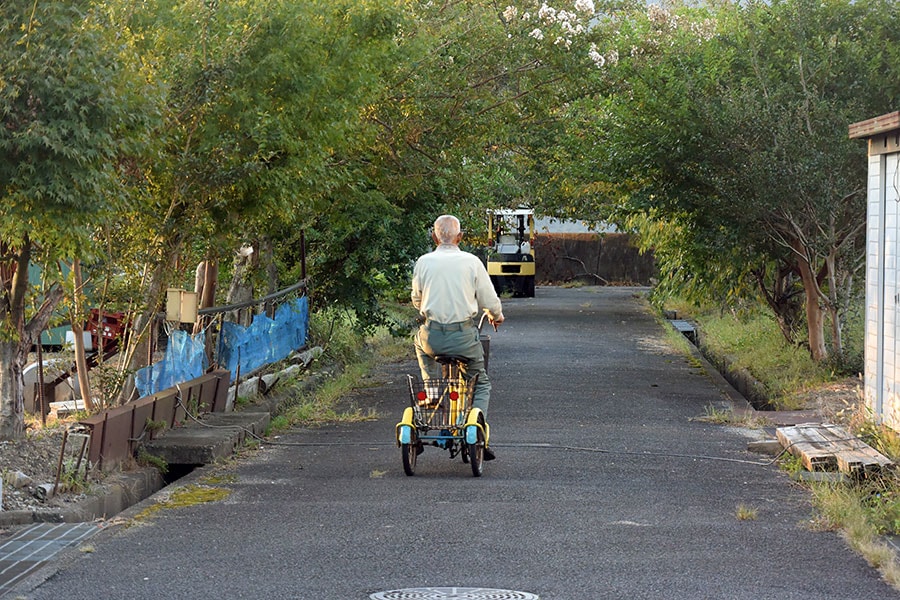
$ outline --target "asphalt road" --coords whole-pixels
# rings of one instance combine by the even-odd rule
[[[404,476],[393,428],[408,400],[402,376],[413,364],[397,365],[387,372],[382,386],[365,389],[352,399],[363,407],[378,407],[379,420],[291,433],[278,441],[295,445],[266,446],[252,457],[218,469],[204,468],[182,481],[195,481],[213,471],[233,474],[228,500],[161,512],[143,526],[112,526],[91,539],[91,551],[71,550],[15,597],[38,600],[124,598],[363,600],[391,590],[396,598],[470,597],[446,591],[454,588],[507,590],[477,597],[554,600],[643,599],[875,599],[900,597],[834,533],[814,529],[807,494],[761,456],[746,452],[749,432],[693,419],[724,400],[716,382],[666,345],[664,332],[632,288],[538,289],[536,298],[505,301],[506,323],[492,337],[490,371],[494,382],[490,419],[497,460],[486,464],[484,477],[474,479],[468,466],[433,447],[420,456],[416,477]],[[739,505],[757,510],[754,521],[736,518]]]

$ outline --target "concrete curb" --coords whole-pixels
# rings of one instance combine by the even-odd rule
[[[748,398],[731,383],[720,371],[717,367],[710,362],[696,345],[688,342],[687,346],[692,358],[696,359],[703,367],[706,374],[720,390],[724,398],[724,404],[738,416],[751,416],[765,422],[773,427],[775,427],[822,421],[820,415],[814,410],[782,411],[763,411],[757,410]]]
[[[7,527],[25,525],[33,523],[78,523],[110,518],[132,505],[150,496],[167,485],[156,468],[144,468],[139,470],[119,473],[108,476],[102,486],[105,490],[104,494],[91,496],[70,506],[64,507],[29,510],[5,511],[0,512],[0,527]]]

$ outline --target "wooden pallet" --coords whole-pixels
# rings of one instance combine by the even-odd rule
[[[844,427],[830,424],[816,424],[810,423],[789,427],[784,427],[776,429],[776,436],[784,448],[793,455],[800,457],[805,468],[810,471],[837,470],[847,475],[860,476],[892,467],[894,463],[859,439],[855,437]]]

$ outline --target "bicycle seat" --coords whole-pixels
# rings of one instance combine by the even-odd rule
[[[452,355],[437,355],[433,357],[435,361],[443,365],[449,365],[455,363],[466,365],[469,363],[470,359],[466,357],[462,356]]]

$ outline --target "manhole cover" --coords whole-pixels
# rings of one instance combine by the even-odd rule
[[[466,588],[446,587],[444,588],[416,588],[395,590],[375,593],[369,597],[373,600],[539,600],[539,596],[527,592],[481,588]]]

